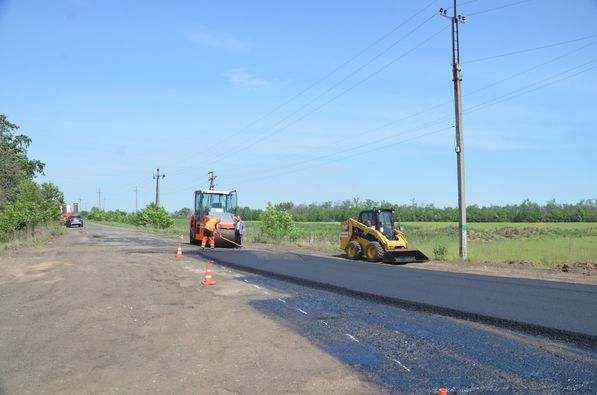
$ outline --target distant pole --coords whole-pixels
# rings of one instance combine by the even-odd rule
[[[139,211],[138,210],[138,187],[136,186],[134,190],[135,194],[135,212]]]
[[[156,179],[156,194],[155,203],[158,208],[160,207],[160,178],[162,178],[162,180],[165,176],[165,174],[160,175],[160,170],[161,169],[157,168],[157,174],[154,174],[154,179]]]
[[[207,174],[211,176],[209,178],[210,184],[209,189],[211,190],[215,190],[215,178],[216,180],[217,176],[215,176],[213,171],[207,172],[209,173]]]
[[[105,197],[102,199],[103,203],[104,210],[106,210],[106,199]]]
[[[98,207],[101,211],[102,206],[101,205],[101,189],[98,189],[98,193],[97,191],[98,197]]]
[[[456,144],[455,150],[457,157],[458,193],[459,219],[459,254],[462,260],[467,259],[467,232],[466,209],[465,186],[464,163],[464,152],[463,135],[462,112],[461,89],[461,67],[459,61],[459,40],[458,23],[465,23],[465,16],[457,15],[457,1],[454,0],[453,15],[451,18],[452,30],[453,79],[454,84],[455,114]],[[448,17],[446,9],[441,8],[439,13],[443,16]]]

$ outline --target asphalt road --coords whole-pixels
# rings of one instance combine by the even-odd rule
[[[518,279],[416,269],[416,263],[405,266],[369,263],[365,261],[352,261],[340,258],[332,258],[289,253],[243,250],[206,250],[201,252],[205,257],[245,270],[272,275],[305,283],[362,295],[368,295],[401,306],[482,322],[493,323],[576,341],[597,345],[597,286],[526,279]]]
[[[597,386],[597,347],[459,318],[457,314],[432,314],[429,307],[406,302],[379,303],[380,296],[362,298],[363,292],[393,283],[393,275],[412,272],[411,283],[425,284],[428,271],[285,253],[276,253],[254,250],[219,250],[202,252],[195,246],[183,245],[183,258],[175,258],[177,238],[90,224],[82,229],[68,229],[66,235],[45,246],[0,253],[0,393],[72,394],[93,393],[307,394],[365,394],[436,393],[439,387],[446,387],[450,393],[518,393],[591,394]],[[207,255],[218,259],[213,267],[215,286],[201,286]],[[346,291],[346,281],[365,286],[364,291]],[[324,282],[319,278],[335,266],[351,269],[332,273]],[[418,296],[433,292],[408,284]]]

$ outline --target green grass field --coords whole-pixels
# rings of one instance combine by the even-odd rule
[[[528,261],[537,265],[550,267],[566,263],[585,262],[597,262],[597,223],[469,223],[469,240],[468,245],[470,262],[497,262]],[[458,224],[442,222],[410,222],[402,224],[410,243],[409,247],[419,249],[432,259],[439,258],[433,253],[445,247],[446,254],[442,258],[446,260],[458,261]],[[279,242],[275,243],[308,249],[314,249],[325,252],[340,252],[339,247],[340,224],[335,222],[296,222],[300,238],[294,242]],[[250,243],[258,243],[264,239],[259,233],[259,221],[247,221],[247,230],[244,241]],[[188,219],[176,219],[174,228],[165,231],[170,234],[182,234],[188,238]]]

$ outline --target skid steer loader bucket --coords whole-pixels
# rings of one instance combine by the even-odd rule
[[[420,262],[424,262],[429,260],[429,258],[419,250],[415,249],[404,249],[400,249],[386,250],[383,259],[384,262],[389,263],[405,263]]]

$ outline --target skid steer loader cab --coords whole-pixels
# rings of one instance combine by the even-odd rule
[[[348,258],[355,260],[363,257],[372,262],[383,261],[389,263],[427,262],[428,258],[420,251],[408,248],[408,241],[401,227],[394,229],[394,209],[374,209],[361,211],[357,220],[351,218],[341,223],[340,246],[345,252]]]
[[[235,227],[234,216],[237,211],[237,191],[228,192],[211,190],[199,190],[194,192],[194,211],[192,212],[190,224],[190,237],[189,239],[191,244],[199,244],[203,236],[203,229],[208,215],[210,219],[217,218],[221,219],[220,228],[219,230],[224,237],[231,240],[235,240],[235,236],[234,227]],[[221,247],[232,247],[233,245],[216,237],[216,246]]]
[[[370,227],[384,234],[387,238],[392,239],[395,233],[394,228],[393,220],[394,210],[390,209],[380,209],[374,210],[362,211],[359,215],[359,221],[363,223],[371,223]]]

